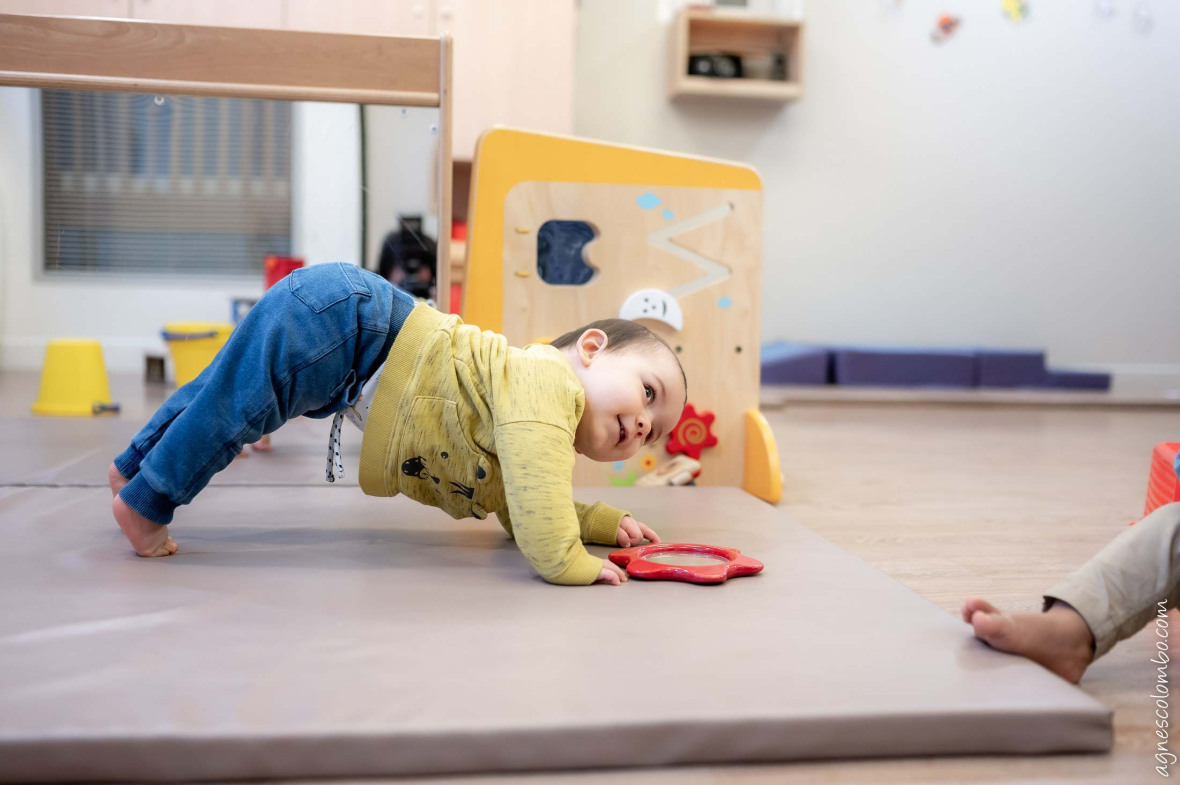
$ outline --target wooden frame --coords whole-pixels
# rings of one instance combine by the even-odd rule
[[[786,102],[803,96],[803,22],[791,19],[760,17],[688,7],[681,10],[671,27],[668,89],[669,97],[698,96],[727,97]],[[723,53],[743,56],[758,55],[765,56],[782,55],[786,60],[787,81],[762,78],[742,78],[724,79],[689,75],[686,70],[689,55]]]
[[[583,323],[619,314],[621,305],[636,291],[656,288],[670,293],[683,310],[681,326],[648,318],[645,324],[675,348],[689,380],[689,401],[717,441],[699,459],[703,472],[697,484],[741,487],[758,497],[776,504],[782,496],[782,478],[773,434],[758,409],[761,289],[762,183],[757,171],[741,164],[569,137],[498,127],[483,133],[476,150],[470,200],[463,311],[465,320],[504,335],[513,346],[549,339]],[[581,249],[583,260],[598,271],[584,286],[550,285],[538,277],[538,239],[543,226],[551,220],[582,220],[594,228],[597,237]],[[668,458],[664,445],[645,448],[628,461],[600,464],[580,456],[574,470],[574,485],[632,485]],[[703,258],[728,272],[717,280],[700,265]]]
[[[128,92],[439,107],[438,182],[437,299],[439,310],[449,311],[451,207],[452,45],[449,37],[388,37],[166,24],[147,21],[0,14],[0,85],[45,88],[106,90]]]

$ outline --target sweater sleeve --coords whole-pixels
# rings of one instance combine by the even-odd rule
[[[495,439],[504,485],[508,516],[497,514],[505,528],[510,530],[522,553],[542,578],[551,583],[570,585],[586,585],[594,583],[603,567],[603,560],[590,555],[583,546],[581,525],[572,497],[572,477],[574,454],[571,435],[559,426],[533,421],[519,421],[497,426]]]
[[[509,513],[505,508],[496,512],[497,517],[503,529],[505,530],[509,537],[514,539],[514,534]]]
[[[589,505],[575,501],[574,506],[579,520],[581,532],[581,538],[583,542],[614,546],[618,545],[617,534],[622,518],[631,513],[614,508],[602,502],[597,502]]]

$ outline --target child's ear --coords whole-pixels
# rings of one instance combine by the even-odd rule
[[[584,366],[589,366],[593,359],[606,348],[608,339],[604,332],[598,329],[588,329],[578,338],[578,354]]]

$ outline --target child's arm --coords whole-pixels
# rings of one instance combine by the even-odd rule
[[[575,500],[573,504],[579,521],[582,542],[614,546],[618,544],[617,533],[623,520],[631,515],[628,512],[614,508],[601,502],[597,502],[593,504],[585,504]]]
[[[574,500],[574,506],[579,519],[583,542],[627,548],[646,540],[654,544],[661,542],[657,533],[645,524],[636,520],[628,513],[600,502],[589,505]],[[502,526],[510,537],[514,537],[510,516],[506,510],[497,511],[497,516]]]
[[[609,561],[603,560],[603,566],[595,582],[609,583],[616,586],[629,579],[626,572]],[[515,538],[510,516],[507,510],[500,510],[495,513],[500,523],[510,538]],[[626,520],[633,520],[628,517]]]
[[[575,501],[574,505],[579,519],[583,542],[622,547],[637,545],[645,539],[653,543],[660,543],[658,535],[646,525],[634,519],[629,512],[617,509],[600,502],[589,505]]]
[[[531,421],[502,424],[496,430],[496,449],[502,473],[507,504],[507,515],[497,514],[531,565],[547,582],[570,585],[585,585],[597,582],[606,570],[617,577],[617,572],[607,567],[602,559],[590,555],[583,546],[580,521],[572,499],[572,476],[574,457],[571,434],[559,426]]]

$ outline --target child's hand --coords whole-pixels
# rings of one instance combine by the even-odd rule
[[[643,523],[637,521],[630,516],[623,516],[616,534],[616,541],[619,546],[625,548],[637,545],[645,539],[654,544],[660,542],[658,535]]]
[[[604,560],[604,565],[595,582],[598,583],[608,583],[612,585],[617,585],[628,580],[628,576],[624,570],[608,560]]]

